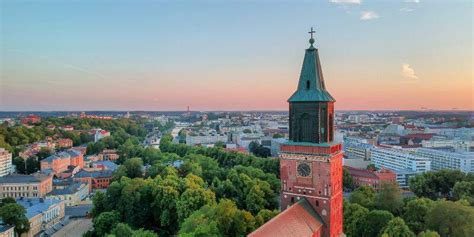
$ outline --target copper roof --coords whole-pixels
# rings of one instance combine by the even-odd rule
[[[323,222],[319,215],[314,210],[305,198],[302,199],[263,225],[253,232],[248,235],[250,237],[261,237],[259,236],[278,237],[280,236],[285,237],[289,236],[296,237],[305,237],[312,236],[312,234],[322,228]]]

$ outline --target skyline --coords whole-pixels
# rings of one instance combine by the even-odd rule
[[[336,110],[419,110],[423,107],[438,110],[474,110],[472,55],[472,3],[468,1],[444,2],[413,1],[387,2],[347,0],[333,0],[316,2],[301,1],[293,4],[281,0],[270,5],[267,1],[219,3],[215,1],[186,2],[144,1],[121,1],[117,3],[91,1],[66,3],[53,1],[31,2],[3,1],[1,18],[0,93],[0,111],[42,110],[46,111],[139,110],[161,111],[184,110],[188,105],[194,110],[222,111],[243,110],[288,110],[286,99],[296,89],[305,49],[309,47],[307,31],[314,26],[316,46],[319,50],[326,86],[337,100]]]

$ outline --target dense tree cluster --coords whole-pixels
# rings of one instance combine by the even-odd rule
[[[402,237],[421,236],[456,236],[463,237],[474,236],[474,209],[467,200],[463,200],[455,202],[443,199],[433,200],[422,196],[403,199],[397,185],[392,183],[382,183],[380,191],[376,192],[371,187],[365,186],[361,186],[351,193],[349,201],[344,203],[344,231],[349,236],[376,236],[389,237],[398,236]]]
[[[29,231],[30,227],[29,221],[26,215],[26,209],[21,205],[16,203],[15,199],[8,197],[0,200],[0,219],[4,224],[11,225],[15,226],[15,232],[20,235]]]
[[[169,236],[178,234],[184,236],[208,236],[209,232],[216,236],[241,236],[250,232],[277,214],[280,183],[276,175],[278,168],[278,160],[259,158],[249,155],[225,152],[222,148],[191,147],[181,144],[172,144],[170,137],[164,136],[161,141],[161,151],[150,148],[139,148],[139,152],[133,154],[141,158],[127,158],[114,174],[114,181],[105,193],[97,193],[94,198],[93,214],[94,218],[94,232],[90,233],[95,236],[103,236],[108,233],[118,236],[117,231],[124,232],[136,231],[142,228],[157,233],[161,236]],[[266,172],[260,168],[268,165],[274,168],[266,167]]]
[[[439,198],[445,198],[449,200],[455,201],[463,199],[469,202],[474,206],[474,173],[465,174],[458,170],[443,169],[438,171],[432,171],[420,174],[410,179],[409,185],[411,190],[418,196],[425,197],[435,200]]]
[[[256,141],[252,141],[249,145],[249,151],[253,154],[258,157],[262,157],[265,158],[271,156],[271,151],[269,148],[265,147],[257,142]]]

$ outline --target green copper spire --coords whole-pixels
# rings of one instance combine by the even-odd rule
[[[315,32],[312,27],[310,32],[307,32],[312,35],[309,41],[310,47],[306,50],[297,90],[294,93],[288,100],[288,102],[327,102],[331,101],[333,102],[336,100],[326,90],[322,71],[318,51],[318,49],[313,46],[314,42],[313,34]]]

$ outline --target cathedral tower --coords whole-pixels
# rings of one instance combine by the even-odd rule
[[[289,104],[289,126],[290,141],[281,146],[280,165],[280,174],[282,183],[281,198],[281,207],[282,211],[301,199],[305,198],[323,221],[322,236],[334,237],[342,235],[342,224],[343,220],[342,207],[343,198],[342,194],[342,157],[341,144],[334,143],[334,104],[335,100],[326,90],[319,57],[318,49],[314,47],[313,30],[311,31],[310,47],[306,50],[297,90],[288,100]]]
[[[289,141],[281,145],[280,150],[281,206],[281,213],[250,234],[251,237],[269,236],[273,237],[284,236],[339,237],[344,236],[343,229],[342,155],[341,144],[334,142],[334,100],[325,87],[318,51],[314,46],[313,32],[311,28],[310,46],[306,51],[297,89],[289,99]]]

